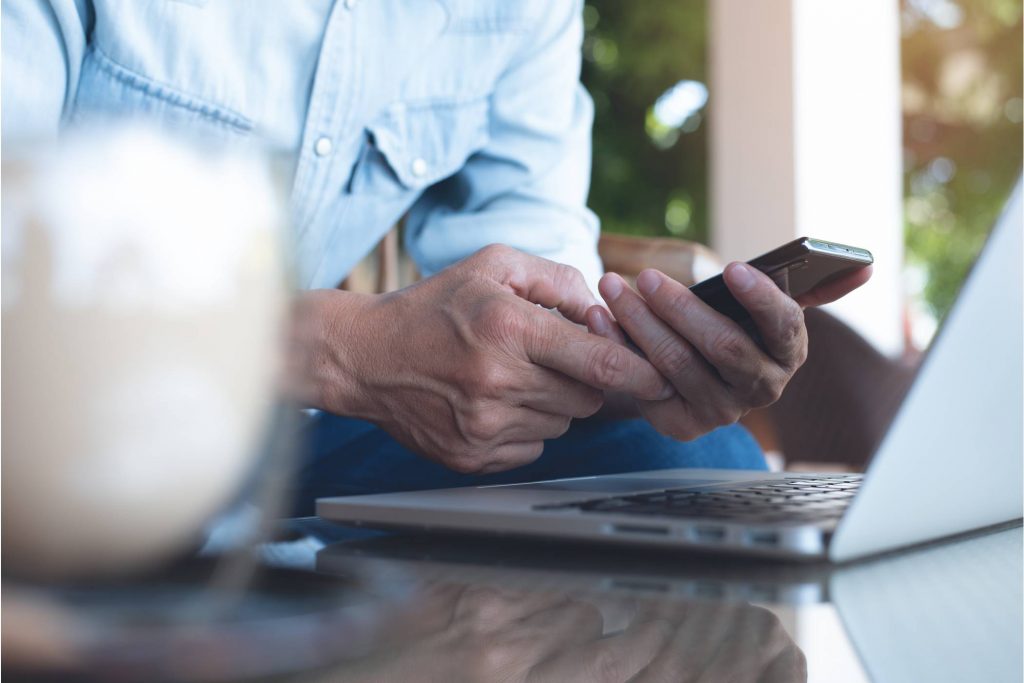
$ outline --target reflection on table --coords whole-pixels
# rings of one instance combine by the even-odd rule
[[[685,556],[573,544],[430,536],[391,536],[332,544],[319,551],[316,568],[324,572],[401,570],[418,587],[431,615],[408,642],[376,665],[404,666],[413,661],[422,675],[435,680],[562,680],[913,681],[1020,680],[1022,631],[1022,532],[1018,526],[850,565],[764,563],[710,556]]]
[[[60,680],[230,681],[234,680],[345,681],[1014,681],[1021,680],[1022,604],[1022,532],[1017,526],[845,566],[767,562],[557,542],[423,535],[370,535],[312,520],[290,520],[289,538],[263,547],[263,567],[244,595],[225,594],[216,587],[217,562],[189,562],[158,575],[110,585],[55,586],[4,583],[4,673]]]

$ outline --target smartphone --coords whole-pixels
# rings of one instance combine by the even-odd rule
[[[748,264],[767,274],[781,290],[793,298],[797,298],[821,285],[855,270],[873,264],[873,257],[869,250],[806,237],[801,237],[752,260]],[[756,327],[746,310],[732,295],[725,283],[721,274],[692,286],[690,290],[711,307],[737,322],[753,337],[758,338]]]

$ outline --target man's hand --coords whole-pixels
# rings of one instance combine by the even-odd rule
[[[375,422],[406,446],[458,472],[489,473],[523,465],[539,457],[545,440],[563,435],[573,417],[589,417],[602,406],[603,390],[620,391],[644,401],[658,401],[676,393],[652,365],[617,343],[586,333],[585,310],[596,303],[578,270],[494,244],[437,275],[398,292],[380,296],[363,296],[334,291],[311,292],[302,299],[295,338],[300,360],[293,370],[296,393],[314,407]],[[563,319],[545,308],[558,309]]]
[[[610,683],[670,681],[757,681],[761,683],[795,683],[807,681],[806,658],[774,613],[743,603],[638,598],[573,591],[512,590],[501,584],[501,578],[518,578],[514,573],[482,584],[423,584],[410,605],[402,606],[382,627],[373,655],[349,661],[317,680],[353,683],[367,681],[469,681],[517,683]]]
[[[681,440],[691,440],[715,428],[736,422],[748,411],[774,402],[807,356],[807,336],[802,307],[830,303],[863,284],[871,277],[869,266],[809,292],[797,301],[784,294],[765,274],[740,262],[728,265],[723,278],[735,298],[748,310],[760,333],[765,347],[761,348],[735,322],[709,307],[686,287],[658,271],[649,269],[639,274],[636,293],[617,274],[606,274],[599,287],[618,325],[601,306],[593,306],[586,312],[589,329],[602,337],[625,344],[623,329],[649,360],[676,389],[677,394],[665,400],[636,402],[641,414],[662,433]]]

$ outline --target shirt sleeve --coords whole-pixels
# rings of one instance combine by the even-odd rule
[[[86,0],[2,0],[2,137],[5,144],[10,142],[47,140],[56,137],[67,108],[73,100],[92,22],[92,8]]]
[[[428,189],[407,214],[405,246],[425,276],[431,274],[489,244],[500,243],[580,269],[593,291],[603,271],[596,249],[599,227],[597,217],[585,207],[589,187],[593,105],[579,81],[583,27],[580,2],[544,3],[544,15],[515,60],[498,80],[491,100],[489,141],[456,175]]]

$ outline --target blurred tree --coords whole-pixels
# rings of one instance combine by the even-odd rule
[[[707,242],[707,138],[700,107],[682,121],[658,121],[654,113],[655,102],[680,81],[706,82],[706,3],[675,0],[646,0],[642,4],[614,0],[594,1],[586,5],[583,81],[595,99],[594,162],[590,203],[608,231],[645,235],[672,235]]]
[[[903,35],[902,46],[904,129],[905,226],[908,266],[922,274],[918,282],[931,313],[940,320],[948,310],[965,275],[976,256],[1022,169],[1022,8],[1020,0],[904,0],[902,17]]]
[[[906,224],[908,266],[917,274],[928,309],[936,318],[944,315],[1020,171],[1022,155],[1022,13],[1020,0],[902,0]],[[674,236],[704,242],[708,241],[707,134],[703,118],[707,76],[706,47],[707,2],[703,0],[647,0],[643,3],[591,0],[586,5],[583,80],[595,100],[594,159],[590,205],[602,219],[605,230],[632,234]]]

